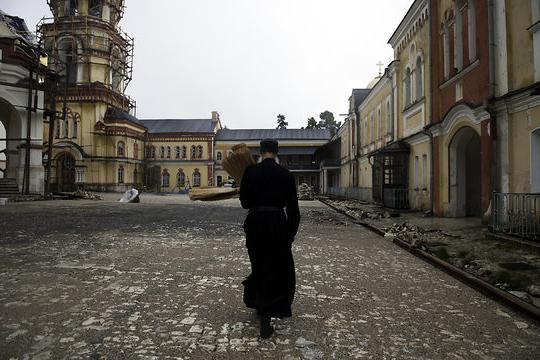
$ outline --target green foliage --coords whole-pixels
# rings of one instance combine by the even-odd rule
[[[288,125],[288,122],[285,121],[285,115],[279,114],[277,116],[277,129],[286,129]]]
[[[315,119],[314,117],[309,117],[311,118],[308,118],[306,129],[318,129],[320,128],[319,124]]]
[[[319,117],[320,117],[321,121],[319,121],[319,128],[324,129],[330,129],[335,130],[340,128],[342,124],[341,122],[336,122],[336,121],[332,112],[326,110],[326,111],[322,112]]]

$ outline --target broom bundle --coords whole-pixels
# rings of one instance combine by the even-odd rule
[[[237,185],[240,185],[245,169],[250,165],[255,163],[248,147],[242,143],[232,147],[233,152],[228,155],[222,162],[222,165],[229,175],[233,177]],[[207,201],[221,200],[231,198],[238,194],[239,194],[239,188],[217,188],[198,189],[191,189],[189,192],[190,199],[194,201],[196,200]]]
[[[239,186],[242,178],[246,168],[250,165],[255,163],[252,156],[250,151],[246,144],[241,143],[232,147],[233,152],[228,155],[222,162],[223,168],[233,177],[236,182]]]

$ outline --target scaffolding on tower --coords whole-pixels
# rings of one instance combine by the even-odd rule
[[[43,18],[37,26],[38,44],[49,53],[49,67],[62,75],[68,84],[64,97],[70,102],[103,102],[127,112],[133,112],[136,106],[135,101],[125,94],[126,89],[132,79],[133,65],[134,39],[126,34],[119,26],[119,22],[123,16],[125,7],[125,0],[89,0],[84,4],[90,4],[86,10],[80,5],[78,0],[46,0],[53,14],[54,18]],[[98,4],[97,8],[91,4]],[[106,14],[104,9],[108,9]]]

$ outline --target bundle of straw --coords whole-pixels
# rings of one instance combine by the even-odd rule
[[[232,147],[233,152],[228,155],[222,162],[223,168],[236,180],[236,184],[240,185],[242,177],[247,167],[255,163],[252,156],[250,151],[246,144],[242,143]]]
[[[239,194],[239,188],[219,188],[214,187],[210,188],[194,188],[189,191],[189,196],[190,200],[195,201],[199,200],[202,201],[214,201],[232,198],[233,197]]]
[[[242,177],[247,167],[255,163],[247,145],[242,143],[232,147],[233,152],[228,155],[222,162],[223,168],[234,178],[237,185],[241,184]],[[216,188],[190,189],[189,196],[191,200],[212,201],[231,198],[239,194],[239,188]]]

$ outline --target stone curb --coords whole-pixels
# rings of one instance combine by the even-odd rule
[[[505,304],[540,322],[540,308],[530,304],[460,269],[420,249],[412,247],[407,243],[401,240],[393,239],[393,243],[425,261],[445,271],[445,272],[478,291],[495,299],[500,302]],[[319,201],[336,211],[352,219],[354,223],[362,226],[381,236],[385,236],[385,231],[373,225],[356,219],[323,200],[319,198]]]

